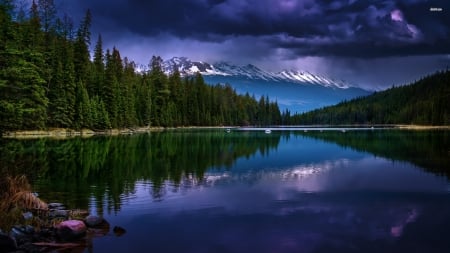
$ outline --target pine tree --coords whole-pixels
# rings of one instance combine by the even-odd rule
[[[93,123],[92,115],[91,104],[89,96],[87,91],[84,85],[81,81],[78,81],[76,87],[76,102],[75,123],[74,125],[76,129],[81,129],[85,128],[89,129],[92,128],[92,121]]]
[[[136,102],[135,92],[134,91],[137,81],[135,70],[136,66],[134,62],[130,61],[125,56],[124,61],[124,69],[122,79],[122,83],[123,103],[125,115],[124,116],[124,121],[125,119],[124,125],[128,127],[135,126],[137,125],[137,119],[135,106]]]
[[[177,67],[175,67],[173,73],[170,75],[168,80],[169,84],[170,98],[170,110],[172,125],[177,126],[183,125],[182,113],[183,113],[182,109],[184,105],[183,104],[183,97],[184,95],[181,77],[180,72],[179,72]]]
[[[103,84],[105,80],[105,62],[103,48],[103,44],[101,35],[99,35],[98,38],[94,51],[94,57],[93,61],[94,65],[94,72],[92,76],[92,79],[88,88],[89,93],[95,95],[100,95]]]
[[[73,51],[71,45],[71,43],[64,38],[60,38],[55,42],[54,55],[54,60],[56,63],[56,67],[53,67],[52,84],[48,93],[48,97],[50,101],[50,104],[48,109],[49,113],[49,125],[56,127],[72,127],[75,114],[75,103],[76,97],[75,86],[75,77],[73,61]]]
[[[76,39],[74,43],[74,65],[75,69],[76,77],[75,76],[76,81],[81,81],[80,80],[84,82],[90,79],[87,79],[88,72],[90,64],[90,57],[89,50],[90,40],[90,36],[91,14],[89,9],[80,25],[79,30],[78,28]]]
[[[11,20],[12,5],[12,1],[4,1],[0,6],[0,20],[2,23],[0,33],[0,104],[0,114],[1,128],[6,129],[27,129],[36,128],[40,129],[45,128],[46,112],[48,101],[46,97],[46,83],[43,77],[42,66],[44,66],[44,58],[41,52],[37,49],[26,45],[23,38],[29,30],[26,25],[16,29]]]
[[[51,30],[55,30],[56,14],[57,12],[56,7],[53,1],[54,0],[38,0],[39,14],[40,19],[42,23],[42,27],[44,34],[49,34]],[[33,0],[33,4],[34,4],[35,1]]]
[[[170,94],[168,87],[167,77],[162,70],[162,61],[161,57],[153,56],[151,60],[149,77],[153,87],[152,90],[155,92],[152,92],[152,124],[156,126],[163,126],[167,124],[166,120],[167,108],[167,100]]]
[[[151,126],[151,107],[152,103],[151,96],[151,86],[150,81],[147,74],[144,73],[140,78],[140,84],[136,88],[135,95],[136,99],[136,103],[135,107],[139,125],[144,126]]]
[[[103,86],[101,89],[101,99],[107,106],[108,115],[113,128],[118,128],[118,106],[117,102],[118,98],[118,82],[113,61],[113,58],[108,49],[106,55],[105,81],[103,82]]]

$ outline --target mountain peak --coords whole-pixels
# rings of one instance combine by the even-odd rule
[[[163,70],[169,75],[176,67],[182,76],[191,76],[199,72],[203,75],[208,76],[223,76],[238,77],[246,79],[253,80],[280,82],[285,82],[301,84],[318,85],[331,88],[346,89],[351,87],[348,83],[341,81],[318,75],[302,70],[297,70],[293,69],[289,70],[283,70],[279,72],[272,72],[263,70],[252,64],[240,66],[235,65],[229,62],[222,61],[212,64],[200,61],[193,61],[186,57],[175,57],[163,62]]]

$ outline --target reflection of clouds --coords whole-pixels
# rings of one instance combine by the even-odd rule
[[[222,180],[230,178],[230,173],[220,173],[216,174],[212,174],[206,175],[204,177],[204,183],[207,185],[212,186],[217,182],[218,182]]]
[[[137,197],[122,209],[129,215],[156,213],[171,219],[185,215],[208,214],[205,219],[213,217],[222,217],[226,221],[207,220],[214,226],[214,222],[240,224],[235,226],[253,227],[245,221],[250,217],[265,217],[256,221],[265,238],[269,237],[278,243],[277,247],[282,247],[277,252],[292,248],[298,248],[309,242],[309,249],[304,252],[313,252],[320,245],[327,245],[333,247],[347,241],[355,239],[372,242],[377,240],[390,242],[403,236],[408,226],[422,216],[427,195],[447,190],[448,183],[437,180],[435,176],[426,174],[407,163],[394,163],[385,159],[366,156],[362,159],[354,160],[344,158],[313,163],[295,164],[280,168],[273,167],[253,168],[226,171],[222,170],[206,172],[203,177],[199,178],[190,174],[186,175],[176,184],[167,181],[163,184],[164,194],[162,201],[156,203],[148,193],[151,183],[145,182],[147,190],[143,191],[137,184]],[[273,232],[274,227],[280,230],[279,234]],[[417,196],[417,191],[426,194]],[[289,220],[289,225],[282,223]]]
[[[281,173],[281,177],[286,180],[293,179],[305,178],[312,175],[325,172],[329,170],[332,167],[328,164],[323,165],[325,166],[310,165],[300,166],[294,168],[290,170],[287,170]]]
[[[398,224],[392,227],[390,231],[392,236],[395,237],[399,237],[402,235],[404,228],[406,225],[415,221],[419,215],[419,211],[415,208],[413,208],[405,214],[404,213],[404,217],[400,220]]]
[[[283,179],[303,179],[308,177],[314,175],[321,173],[325,173],[329,171],[334,168],[346,165],[350,162],[346,159],[338,159],[340,160],[330,161],[325,161],[322,163],[311,164],[303,165],[298,165],[291,168],[289,168],[280,173]]]
[[[212,186],[218,183],[247,182],[252,182],[256,183],[260,182],[280,180],[284,181],[301,180],[305,180],[314,176],[320,176],[320,174],[325,174],[335,168],[346,166],[350,163],[348,159],[340,159],[333,161],[325,161],[321,163],[300,164],[281,169],[248,170],[248,171],[234,173],[228,172],[214,172],[206,173],[202,181],[198,181],[198,183],[204,186]]]

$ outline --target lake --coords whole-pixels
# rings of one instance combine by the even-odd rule
[[[450,131],[415,131],[387,129],[303,131],[279,130],[275,129],[269,134],[259,131],[241,131],[234,129],[228,133],[222,129],[189,129],[125,136],[103,136],[62,140],[43,139],[37,140],[1,140],[0,148],[2,168],[14,168],[15,172],[28,174],[36,193],[46,202],[62,202],[70,208],[88,209],[92,214],[103,216],[112,227],[119,226],[126,229],[126,233],[119,237],[110,232],[107,236],[94,238],[85,252],[411,252],[450,252]]]

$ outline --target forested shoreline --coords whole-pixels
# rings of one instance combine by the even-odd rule
[[[450,103],[448,102],[450,98],[450,70],[446,69],[425,77],[409,85],[394,87],[368,96],[345,101],[333,106],[329,106],[301,114],[295,115],[289,118],[289,124],[320,124],[329,125],[352,124],[385,124],[387,125],[398,124],[444,126],[450,125]]]
[[[203,126],[239,125],[266,125],[281,124],[281,114],[277,103],[270,101],[268,97],[256,98],[248,94],[239,96],[229,85],[207,85],[200,74],[190,78],[182,78],[176,69],[171,75],[165,75],[161,68],[162,60],[159,56],[151,56],[148,71],[139,71],[135,63],[126,57],[122,58],[117,48],[104,50],[101,35],[97,39],[92,58],[89,50],[91,39],[90,27],[92,18],[89,9],[76,30],[70,18],[66,15],[59,17],[55,6],[51,0],[33,1],[30,10],[18,9],[14,6],[15,1],[2,1],[0,7],[0,56],[0,131],[33,130],[56,128],[106,130],[115,128],[150,127]]]
[[[15,0],[1,0],[0,8],[0,133],[25,130],[71,129],[75,130],[86,129],[97,131],[116,129],[148,127],[213,126],[234,126],[301,125],[314,124],[331,125],[354,124],[397,124],[450,125],[450,110],[448,101],[450,94],[450,71],[442,71],[424,78],[411,85],[392,88],[369,96],[342,102],[338,105],[326,107],[302,114],[292,113],[288,110],[281,112],[276,101],[272,101],[266,96],[256,98],[250,94],[240,95],[229,85],[207,85],[200,74],[183,79],[176,69],[168,76],[162,70],[162,59],[157,56],[150,57],[148,71],[141,71],[134,61],[120,55],[118,48],[104,49],[101,34],[97,37],[92,55],[90,51],[91,39],[90,29],[92,18],[89,9],[76,30],[70,16],[59,14],[52,0],[34,0],[29,8],[17,7]]]

